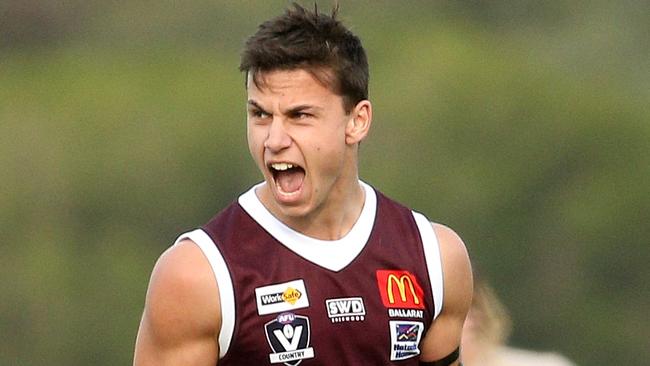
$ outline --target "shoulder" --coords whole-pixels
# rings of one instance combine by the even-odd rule
[[[218,292],[217,286],[208,263],[201,251],[192,241],[184,240],[173,246],[160,256],[152,273],[145,301],[145,308],[137,335],[134,358],[134,365],[156,365],[197,364],[215,365],[219,349],[216,339],[220,323]]]
[[[185,336],[181,333],[201,332],[217,333],[220,325],[218,288],[212,271],[207,259],[197,245],[189,240],[184,240],[171,247],[160,256],[153,270],[147,294],[145,309],[145,316],[150,322],[152,327],[169,333],[178,332],[178,336]]]
[[[441,247],[441,251],[443,249],[455,256],[455,259],[457,255],[459,260],[466,259],[469,263],[467,251],[464,243],[460,236],[456,232],[450,228],[442,224],[432,222],[431,224],[435,232]]]
[[[457,307],[460,312],[467,312],[471,302],[471,295],[473,291],[472,271],[468,252],[463,241],[457,233],[449,227],[436,223],[432,223],[433,228],[439,243],[441,260],[443,269],[445,298],[444,296],[444,307],[451,305]]]
[[[442,268],[443,288],[442,309],[440,315],[434,320],[423,341],[421,359],[428,362],[443,359],[459,346],[463,324],[471,303],[473,289],[472,272],[469,257],[464,243],[457,233],[444,225],[431,223],[439,245],[440,259]]]

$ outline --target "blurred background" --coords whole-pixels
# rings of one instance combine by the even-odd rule
[[[519,347],[558,351],[582,365],[645,365],[650,357],[650,266],[650,3],[639,1],[341,1],[341,19],[363,39],[370,59],[374,123],[370,138],[362,145],[362,178],[396,199],[461,233],[480,272],[493,284],[515,321],[511,343]],[[0,365],[129,365],[149,276],[156,259],[181,232],[199,226],[260,178],[246,148],[243,76],[237,70],[241,45],[261,21],[281,13],[288,1],[250,1],[0,0]],[[320,9],[329,9],[333,1],[318,1]]]

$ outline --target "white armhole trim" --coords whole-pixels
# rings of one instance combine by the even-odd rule
[[[418,227],[422,241],[425,258],[434,301],[434,319],[436,319],[442,310],[444,286],[442,264],[439,245],[435,232],[430,221],[422,214],[413,211],[412,213]]]
[[[219,358],[222,359],[227,352],[233,336],[235,321],[235,310],[234,293],[232,280],[224,259],[214,242],[207,233],[200,229],[199,229],[180,235],[174,245],[185,239],[189,239],[195,243],[201,250],[209,262],[216,280],[218,287],[221,309],[221,313],[222,323],[218,338],[219,346]]]

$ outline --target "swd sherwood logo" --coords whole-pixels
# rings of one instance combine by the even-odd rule
[[[265,324],[265,331],[268,342],[273,352],[269,356],[270,362],[274,364],[281,363],[290,366],[298,365],[303,359],[314,358],[314,349],[309,347],[310,339],[310,330],[309,319],[304,316],[296,315],[292,313],[282,313],[273,320]]]

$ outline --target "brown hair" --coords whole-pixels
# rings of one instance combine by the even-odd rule
[[[359,38],[351,32],[337,19],[338,5],[333,8],[331,15],[319,13],[316,4],[312,12],[295,3],[284,14],[261,24],[257,32],[247,40],[241,57],[240,70],[252,75],[254,84],[260,86],[259,74],[264,72],[278,70],[304,69],[308,71],[319,81],[344,98],[344,107],[347,113],[360,101],[368,98],[368,83],[369,75],[367,57]]]

